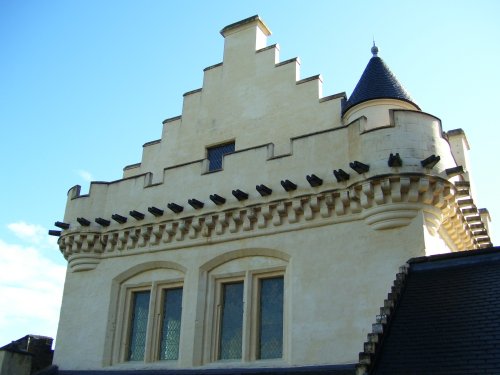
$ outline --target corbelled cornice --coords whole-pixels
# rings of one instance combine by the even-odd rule
[[[324,191],[287,199],[216,212],[206,212],[196,216],[185,217],[177,220],[156,218],[129,226],[117,225],[100,229],[81,227],[64,231],[59,240],[60,250],[68,260],[71,271],[81,271],[94,269],[102,258],[132,255],[148,252],[199,246],[235,240],[351,221],[363,220],[376,231],[406,226],[422,211],[429,231],[442,231],[458,250],[477,248],[490,243],[489,238],[475,236],[468,219],[462,212],[457,199],[467,197],[449,181],[436,177],[421,175],[390,175],[376,177],[341,190]]]

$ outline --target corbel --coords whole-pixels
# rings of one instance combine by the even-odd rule
[[[267,204],[261,207],[261,209],[260,214],[258,218],[257,223],[258,228],[265,228],[267,225],[268,219],[269,221],[272,217],[273,213],[273,206],[269,204]]]

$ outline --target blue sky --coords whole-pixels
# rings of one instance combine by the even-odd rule
[[[76,184],[82,185],[82,192],[88,191],[90,180],[115,180],[121,177],[123,167],[140,161],[143,143],[160,138],[162,120],[181,114],[183,93],[201,87],[204,68],[222,61],[223,39],[219,32],[224,26],[258,13],[274,32],[267,44],[280,43],[282,61],[297,56],[301,58],[301,78],[322,73],[325,96],[341,92],[351,93],[370,57],[370,47],[374,36],[383,58],[423,110],[441,118],[444,130],[463,128],[471,146],[471,169],[479,207],[487,207],[492,217],[491,229],[494,245],[500,234],[500,204],[495,194],[499,181],[497,148],[500,134],[498,119],[500,41],[500,1],[291,1],[178,1],[83,0],[65,1],[0,0],[0,155],[2,162],[0,206],[0,339],[1,346],[30,332],[55,337],[66,262],[58,250],[54,239],[45,235],[55,221],[63,218],[67,189]]]

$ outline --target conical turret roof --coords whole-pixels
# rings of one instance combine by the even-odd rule
[[[344,113],[353,106],[369,100],[378,99],[396,99],[405,101],[410,103],[419,109],[419,107],[400,83],[396,77],[385,63],[378,55],[378,48],[374,45],[371,50],[373,55],[365,69],[357,85],[349,98],[343,111]]]

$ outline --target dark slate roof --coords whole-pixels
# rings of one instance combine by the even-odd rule
[[[1,351],[7,351],[9,352],[23,354],[32,356],[31,355],[33,354],[30,353],[18,344],[18,343],[14,341],[0,348]]]
[[[66,371],[60,370],[55,372],[47,373],[47,375],[110,375],[110,373],[114,375],[241,375],[254,375],[256,374],[277,375],[355,375],[355,369],[354,365],[327,365],[323,366],[310,366],[300,367],[278,368],[245,368],[221,369],[195,370],[129,370],[107,371],[103,370],[89,371]]]
[[[373,374],[379,375],[388,374],[500,374],[500,248],[489,249],[411,259],[405,288],[389,323],[388,330],[376,359]]]
[[[378,99],[399,99],[410,103],[421,109],[413,100],[408,93],[399,82],[396,77],[382,59],[376,55],[378,51],[374,45],[375,50],[371,49],[375,56],[371,58],[354,90],[345,105],[343,112],[344,113],[351,107],[369,100]]]

